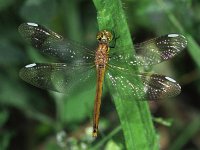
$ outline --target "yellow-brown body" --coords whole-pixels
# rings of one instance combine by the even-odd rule
[[[100,32],[97,35],[97,39],[99,42],[98,48],[96,50],[95,59],[95,63],[97,75],[97,80],[96,93],[94,107],[93,124],[93,137],[97,137],[98,129],[99,118],[100,112],[101,100],[102,94],[103,84],[106,68],[108,63],[109,55],[109,43],[112,39],[112,34],[109,32],[105,30]]]

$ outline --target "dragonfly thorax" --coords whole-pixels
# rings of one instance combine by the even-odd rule
[[[100,44],[99,45],[96,51],[95,58],[95,64],[97,68],[101,67],[99,68],[105,68],[108,62],[109,48],[108,44],[102,44],[104,43]]]

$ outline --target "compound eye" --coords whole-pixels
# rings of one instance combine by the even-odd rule
[[[98,35],[97,40],[101,40],[101,36],[100,38]]]
[[[109,31],[107,34],[107,40],[110,42],[112,39],[113,38],[111,33]]]
[[[102,33],[98,33],[97,36],[97,40],[100,41],[102,40]]]

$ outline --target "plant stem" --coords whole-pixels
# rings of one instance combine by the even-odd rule
[[[140,101],[132,94],[129,99],[125,98],[127,96],[123,96],[123,92],[119,94],[114,92],[113,91],[111,86],[109,86],[117,110],[120,120],[124,135],[126,146],[128,150],[135,150],[133,149],[141,150],[139,149],[146,150],[151,150],[158,149],[158,142],[156,133],[153,125],[151,116],[148,105],[147,101]],[[122,8],[122,4],[120,0],[93,0],[94,3],[97,10],[97,17],[100,30],[105,29],[113,31],[118,38],[116,44],[117,47],[122,47],[122,48],[126,46],[126,49],[123,49],[124,53],[129,53],[134,54],[133,46],[130,34],[125,15]],[[137,67],[131,68],[134,73],[138,71]],[[142,83],[138,82],[138,86]],[[107,84],[110,85],[110,83]]]

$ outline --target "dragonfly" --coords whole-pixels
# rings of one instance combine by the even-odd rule
[[[182,34],[168,34],[155,38],[146,41],[135,45],[132,54],[126,54],[121,51],[116,50],[110,46],[111,42],[115,39],[113,33],[107,30],[99,31],[96,37],[98,44],[97,49],[90,49],[76,42],[65,39],[60,35],[41,25],[34,23],[24,23],[19,26],[19,32],[34,48],[38,49],[40,53],[56,58],[57,63],[33,63],[27,65],[20,70],[19,74],[22,79],[28,83],[39,88],[67,94],[68,93],[75,90],[77,86],[90,84],[92,79],[96,81],[96,90],[93,117],[93,127],[92,136],[97,137],[101,103],[103,84],[105,79],[110,84],[115,91],[119,92],[124,91],[127,95],[134,94],[138,99],[155,100],[164,99],[178,95],[181,91],[181,86],[173,79],[167,76],[154,73],[143,72],[143,73],[134,72],[129,68],[136,66],[151,66],[170,59],[180,53],[187,45],[187,40]],[[138,80],[142,84],[142,86],[138,86]],[[129,88],[129,92],[125,91]]]

